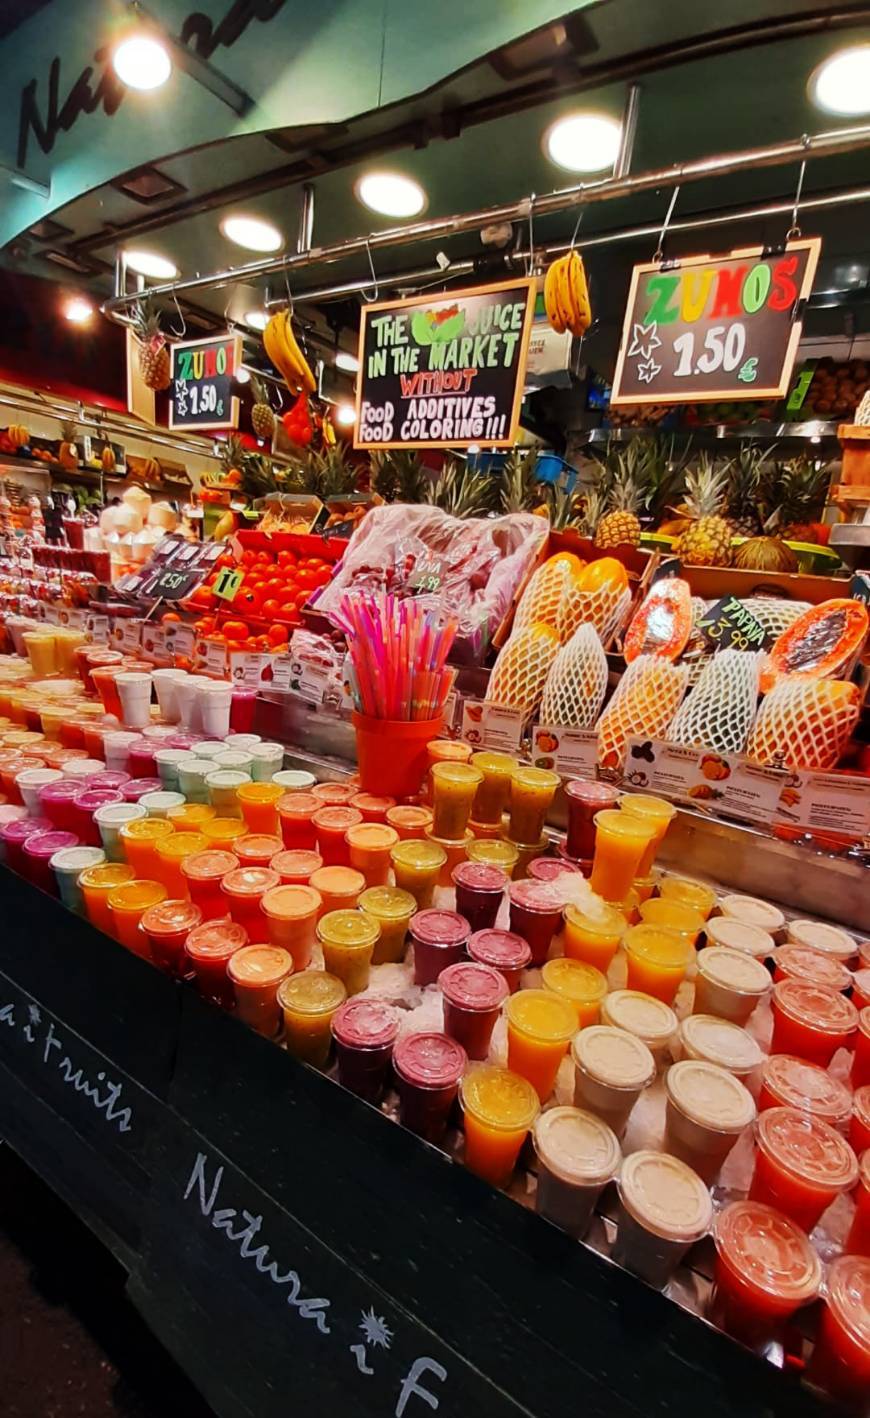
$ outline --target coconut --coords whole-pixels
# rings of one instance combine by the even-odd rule
[[[732,566],[736,568],[765,572],[793,572],[798,570],[798,560],[792,551],[780,538],[760,536],[747,539],[735,549],[732,558]]]

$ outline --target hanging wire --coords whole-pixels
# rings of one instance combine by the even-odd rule
[[[664,256],[664,242],[672,218],[676,203],[681,188],[678,184],[674,189],[662,227],[659,234],[658,243],[656,250],[653,257],[653,261],[657,263],[662,261]]]
[[[574,250],[581,225],[583,221],[586,211],[586,206],[581,206],[574,228],[569,245],[569,252]]]
[[[294,302],[289,282],[289,273],[285,264],[283,271],[286,292],[287,296],[289,313],[292,319],[295,313]]]
[[[170,333],[179,339],[183,339],[187,332],[186,321],[178,300],[177,293],[173,291],[173,299],[182,327],[180,331],[170,326]]]
[[[528,208],[529,250],[526,275],[531,276],[534,274],[535,263],[534,242],[534,208],[536,199],[536,195],[534,192],[530,194]]]
[[[798,223],[798,215],[806,169],[806,159],[801,161],[792,214],[791,226],[786,234],[786,242],[801,237],[801,229]],[[807,142],[806,135],[803,141]]]
[[[379,285],[374,266],[370,244],[368,236],[365,241],[365,246],[374,290],[370,297],[364,289],[359,292],[361,298],[366,304],[376,302],[379,298]]]

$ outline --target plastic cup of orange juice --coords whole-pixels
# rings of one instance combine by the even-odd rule
[[[203,834],[190,832],[173,832],[164,838],[159,840],[156,845],[157,865],[156,877],[166,886],[170,899],[183,899],[189,896],[188,882],[182,870],[182,864],[186,857],[208,850],[208,840]]]
[[[112,933],[119,942],[134,953],[151,960],[150,942],[140,926],[144,911],[167,899],[168,894],[165,885],[155,880],[135,879],[111,890],[108,896],[108,903],[112,924]]]
[[[106,862],[83,870],[79,878],[79,886],[83,899],[85,915],[93,926],[109,936],[114,934],[112,919],[107,898],[116,887],[133,881],[135,877],[135,870],[126,863]]]
[[[836,1398],[850,1404],[863,1404],[870,1389],[870,1257],[846,1254],[830,1263],[826,1279],[824,1303],[815,1347],[808,1369],[808,1377]]]
[[[621,1137],[640,1094],[653,1082],[656,1072],[656,1062],[651,1052],[641,1040],[623,1030],[606,1025],[593,1025],[577,1033],[572,1041],[571,1052],[575,1070],[574,1102],[578,1108],[586,1109],[604,1119],[617,1137]]]
[[[210,804],[196,803],[185,803],[179,806],[169,807],[167,814],[167,820],[171,822],[176,832],[200,832],[204,822],[209,821],[217,815],[215,810]]]
[[[858,1184],[854,1193],[855,1211],[851,1227],[846,1239],[845,1248],[846,1253],[866,1256],[870,1256],[870,1150],[865,1150],[860,1159]]]
[[[199,993],[228,1010],[233,1008],[235,998],[232,983],[227,973],[227,967],[232,954],[247,945],[247,934],[243,927],[226,916],[219,919],[207,921],[193,929],[189,934],[185,943],[185,953],[193,971]]]
[[[565,1055],[570,1041],[578,1029],[576,1007],[549,991],[543,990],[522,990],[509,997],[506,1006],[509,1069],[525,1078],[535,1087],[541,1102],[545,1102],[552,1092],[560,1064]]]
[[[715,1287],[710,1315],[719,1326],[753,1348],[780,1337],[786,1321],[802,1306],[816,1298],[822,1278],[822,1264],[799,1225],[773,1208],[757,1201],[744,1200],[731,1203],[715,1218],[714,1235],[716,1250]]]
[[[272,1038],[280,1031],[282,1020],[282,1011],[278,997],[279,988],[293,970],[292,956],[285,950],[268,944],[250,944],[230,954],[226,969],[234,991],[237,1015],[246,1024],[260,1034]]]
[[[853,1100],[849,1089],[840,1081],[819,1066],[788,1055],[772,1055],[765,1060],[762,1066],[758,1102],[759,1112],[775,1107],[791,1107],[819,1117],[839,1130],[845,1130],[852,1112]]]
[[[349,996],[359,993],[368,987],[373,949],[378,937],[378,926],[370,917],[358,910],[339,910],[330,912],[321,918],[315,931],[322,949],[326,971],[341,979]]]
[[[246,866],[271,866],[274,858],[283,852],[283,839],[277,835],[250,832],[234,840],[233,851],[238,858],[240,864]]]
[[[743,1026],[760,1002],[767,997],[771,989],[770,975],[762,963],[744,952],[711,945],[697,954],[697,975],[695,986],[694,1012],[713,1015]]]
[[[659,894],[663,899],[677,902],[699,911],[706,921],[716,906],[716,894],[713,889],[699,882],[689,879],[675,876],[665,875],[659,883]]]
[[[201,924],[201,911],[189,900],[169,899],[148,908],[142,915],[141,927],[148,939],[153,961],[159,968],[176,977],[183,977],[187,967],[187,957],[184,949],[186,940],[191,931]]]
[[[516,760],[507,754],[490,751],[482,751],[473,754],[470,760],[471,766],[482,774],[483,778],[477,789],[472,808],[471,818],[479,824],[500,824],[509,802],[512,781],[518,767]]]
[[[187,885],[187,893],[201,911],[204,921],[216,920],[228,915],[226,900],[220,889],[220,884],[224,876],[238,867],[238,859],[229,852],[209,848],[182,859],[181,871]]]
[[[316,851],[303,849],[283,849],[270,859],[269,865],[279,872],[283,884],[308,885],[312,874],[323,866],[323,859]]]
[[[346,993],[343,983],[335,977],[321,970],[305,970],[285,978],[278,989],[278,1002],[283,1014],[285,1047],[291,1055],[315,1067],[324,1068],[328,1061],[332,1042],[331,1027],[333,1018],[346,999]]]
[[[686,1059],[671,1066],[665,1077],[667,1098],[665,1150],[689,1164],[706,1182],[714,1181],[738,1137],[755,1119],[756,1107],[752,1096],[734,1074],[716,1064],[702,1060]]]
[[[503,1187],[510,1181],[522,1146],[540,1110],[539,1098],[535,1089],[526,1078],[508,1070],[484,1065],[473,1069],[462,1078],[460,1086],[460,1100],[464,1116],[465,1144],[465,1164],[468,1169],[495,1187]]]
[[[649,899],[639,905],[639,916],[643,923],[658,927],[678,934],[694,946],[704,926],[704,917],[699,911],[680,902],[661,897]]]
[[[317,891],[321,898],[320,917],[337,910],[351,910],[355,909],[365,888],[365,879],[361,873],[348,866],[323,866],[312,873],[308,884]]]
[[[285,794],[285,790],[280,785],[273,782],[254,782],[246,781],[237,788],[237,802],[250,833],[277,835],[280,831],[280,822],[277,809],[277,803]]]
[[[564,928],[564,948],[566,956],[590,964],[606,974],[628,925],[621,911],[603,904],[600,913],[593,915],[585,913],[573,903],[569,903],[563,912]]]
[[[596,1202],[603,1189],[616,1176],[621,1160],[621,1150],[616,1136],[606,1122],[591,1113],[572,1107],[563,1106],[551,1109],[537,1117],[532,1134],[538,1165],[536,1207],[537,1213],[580,1240],[588,1228]]]
[[[317,919],[322,903],[318,892],[309,886],[277,884],[266,890],[261,901],[261,910],[265,916],[269,941],[273,944],[289,951],[293,958],[295,970],[304,971],[309,965],[314,944]]]
[[[280,885],[280,876],[270,868],[254,867],[238,867],[225,875],[221,881],[221,888],[228,912],[237,923],[244,926],[251,944],[266,944],[270,937],[266,918],[261,908],[261,903],[266,892]]]
[[[234,842],[248,831],[247,826],[241,818],[216,816],[203,822],[201,828],[202,833],[207,837],[212,848],[232,851]]]
[[[165,819],[146,817],[125,822],[120,829],[120,841],[127,861],[134,869],[138,877],[149,880],[159,880],[159,863],[156,845],[175,833],[172,823]]]
[[[372,964],[400,963],[404,958],[407,946],[407,935],[410,922],[417,910],[416,900],[410,893],[395,887],[377,886],[368,889],[361,894],[358,903],[360,909],[378,924],[379,936],[374,948]]]
[[[388,796],[362,792],[356,792],[349,801],[349,805],[361,813],[365,823],[386,823],[386,813],[397,806],[395,798]]]
[[[386,824],[395,830],[401,840],[422,840],[426,832],[432,829],[434,818],[431,809],[414,805],[398,805],[387,810],[385,817]]]
[[[653,829],[653,833],[643,854],[635,875],[641,877],[649,876],[659,848],[677,811],[675,805],[661,798],[652,795],[631,793],[621,796],[619,810],[641,817]]]
[[[390,851],[396,885],[414,895],[420,910],[430,907],[440,872],[447,862],[447,853],[433,841],[406,840],[399,843]]]
[[[627,959],[627,987],[653,996],[671,1004],[685,975],[694,950],[690,940],[673,932],[647,923],[628,928],[623,938]]]
[[[582,1029],[598,1023],[601,1005],[608,989],[606,976],[593,965],[567,957],[558,957],[544,963],[541,973],[544,987],[572,1004],[576,1011],[578,1028]]]
[[[592,890],[606,901],[614,902],[623,900],[631,889],[634,878],[642,874],[640,866],[656,834],[657,828],[647,817],[618,809],[604,809],[595,816],[596,837],[590,884]]]
[[[858,1177],[858,1165],[853,1151],[842,1135],[821,1118],[787,1107],[766,1109],[759,1117],[756,1128],[756,1166],[749,1193],[750,1198],[768,1203],[792,1218],[809,1234],[832,1202],[842,1193],[851,1189]]]
[[[827,1067],[837,1049],[847,1045],[858,1024],[858,1013],[853,1004],[841,993],[805,980],[785,979],[774,986],[772,1001],[774,1024],[770,1053],[788,1053]]]
[[[617,1235],[612,1254],[614,1261],[657,1288],[664,1288],[688,1249],[709,1232],[713,1217],[712,1201],[706,1184],[687,1164],[672,1156],[652,1151],[638,1151],[624,1159],[619,1178],[620,1212]]]
[[[384,886],[388,883],[391,864],[390,853],[399,840],[398,832],[385,824],[372,821],[364,821],[347,829],[346,836],[350,865],[364,875],[368,887]]]

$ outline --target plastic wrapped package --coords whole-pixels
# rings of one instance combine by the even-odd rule
[[[549,535],[549,521],[531,514],[517,513],[494,519],[457,519],[430,505],[396,504],[372,509],[354,533],[334,577],[319,596],[316,608],[345,630],[341,608],[346,591],[363,589],[420,596],[419,578],[431,575],[433,596],[460,619],[451,659],[456,663],[481,664],[492,638],[507,615],[517,588]]]
[[[677,711],[665,735],[671,742],[715,750],[719,753],[741,753],[745,749],[756,711],[761,655],[757,652],[726,649],[714,655],[702,670],[696,684]]]

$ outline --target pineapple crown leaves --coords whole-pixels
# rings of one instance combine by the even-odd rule
[[[370,455],[372,489],[387,502],[419,503],[425,500],[425,494],[429,483],[424,466],[417,453],[409,450],[381,451],[375,450]]]
[[[537,448],[526,452],[514,447],[507,456],[503,465],[499,498],[500,510],[507,514],[529,510],[541,500],[538,490],[539,480],[537,472],[538,458]]]
[[[582,522],[584,504],[586,499],[583,493],[569,490],[567,478],[563,475],[556,482],[543,485],[542,489],[552,529],[559,530],[580,526]]]
[[[685,505],[690,516],[696,520],[706,517],[721,516],[732,460],[718,466],[715,461],[709,454],[702,452],[695,468],[687,469],[685,476]]]
[[[60,422],[61,441],[71,443],[75,442],[78,432],[77,425],[71,420],[67,419]]]
[[[426,501],[453,516],[459,518],[478,516],[486,512],[492,489],[492,480],[488,474],[461,464],[454,458],[449,458],[446,462],[437,480],[427,490]]]
[[[671,503],[681,495],[687,463],[691,454],[692,438],[681,439],[672,433],[667,439],[654,436],[647,439],[644,449],[643,464],[644,509],[657,521],[663,517]]]
[[[135,303],[132,310],[133,325],[134,331],[140,342],[147,344],[154,339],[165,340],[160,324],[160,315],[155,303],[147,297]]]
[[[246,454],[238,465],[242,474],[241,490],[251,498],[261,497],[275,490],[277,486],[274,468],[271,459],[261,454]]]
[[[830,473],[830,467],[802,454],[783,464],[775,463],[764,480],[759,500],[763,509],[765,527],[787,526],[791,523],[814,520],[823,510]]]
[[[227,438],[221,451],[220,458],[221,464],[226,473],[235,468],[244,473],[244,466],[251,456],[246,451],[242,440],[237,434],[230,434]]]
[[[619,511],[637,515],[645,501],[642,484],[643,472],[643,457],[635,451],[636,445],[631,444],[625,453],[620,455],[615,473],[606,497],[606,506],[608,511]]]
[[[250,381],[252,396],[255,404],[265,404],[271,409],[268,387],[265,381],[256,375],[252,374]]]

